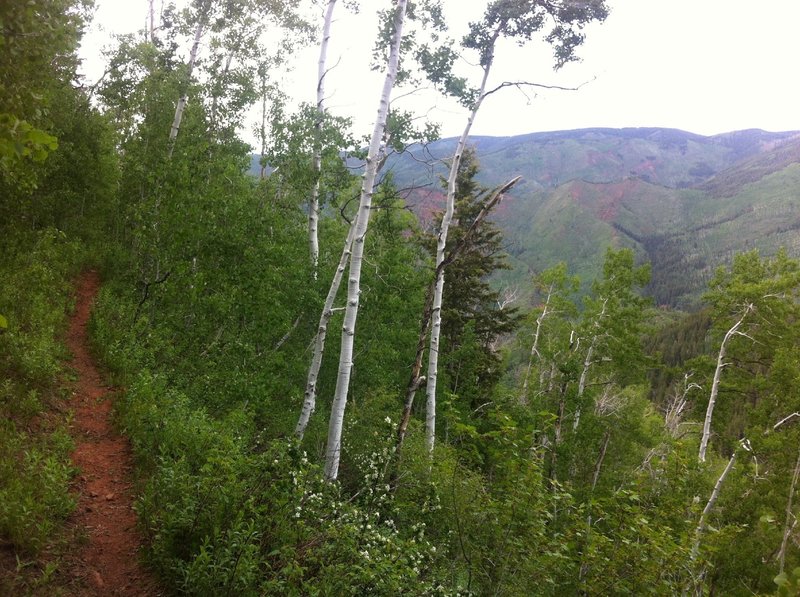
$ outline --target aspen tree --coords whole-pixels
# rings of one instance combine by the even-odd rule
[[[450,163],[446,207],[437,240],[436,279],[431,311],[431,321],[426,390],[426,447],[429,453],[433,450],[435,442],[436,414],[436,398],[440,344],[442,302],[445,281],[444,268],[439,268],[445,258],[448,231],[454,215],[456,182],[459,166],[474,120],[484,100],[493,93],[511,84],[504,83],[493,89],[488,89],[488,80],[494,63],[497,41],[502,38],[515,38],[522,43],[528,41],[550,21],[554,26],[546,40],[555,47],[556,69],[575,59],[575,49],[583,42],[583,34],[578,32],[588,22],[605,19],[608,11],[603,0],[591,0],[578,6],[571,3],[533,3],[521,1],[496,0],[488,5],[480,22],[471,23],[469,33],[464,40],[464,47],[478,51],[482,70],[481,82],[477,89],[468,89],[463,80],[432,69],[428,75],[432,81],[444,87],[447,92],[457,96],[470,109],[465,127],[460,137]],[[530,83],[513,83],[517,86],[536,84]],[[455,56],[449,55],[449,62],[451,66]],[[427,62],[439,64],[435,59]]]
[[[316,103],[317,119],[315,123],[315,142],[313,162],[315,181],[309,199],[308,229],[310,253],[314,278],[316,279],[319,256],[319,248],[318,231],[320,180],[322,165],[322,157],[321,136],[323,121],[325,117],[325,80],[327,73],[327,56],[334,10],[337,0],[329,0],[326,8],[318,62],[316,96]]]
[[[336,387],[331,409],[326,449],[324,477],[331,481],[337,478],[340,458],[342,429],[353,362],[353,349],[359,304],[361,270],[374,186],[379,165],[389,109],[389,102],[398,71],[407,0],[396,0],[394,9],[393,30],[387,67],[377,115],[370,142],[362,184],[359,207],[352,241],[353,245],[349,260],[347,304],[345,310]]]
[[[169,135],[169,144],[168,157],[171,158],[173,154],[176,139],[179,132],[184,111],[188,102],[188,88],[197,59],[201,39],[209,18],[211,10],[212,0],[206,0],[199,4],[193,42],[189,56],[189,61],[187,67],[187,76],[186,89],[179,99],[176,108]]]
[[[717,362],[713,379],[708,403],[703,426],[703,430],[699,448],[698,458],[700,462],[705,462],[707,449],[711,433],[711,426],[713,414],[719,392],[722,370],[730,364],[725,361],[727,348],[729,342],[735,335],[745,335],[743,332],[739,331],[746,318],[754,308],[753,303],[746,305],[739,320],[727,331],[720,345],[717,357]]]

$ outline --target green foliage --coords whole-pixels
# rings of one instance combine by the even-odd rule
[[[244,411],[229,414],[225,420],[216,421],[191,406],[186,398],[166,389],[163,382],[145,373],[133,383],[123,403],[123,422],[134,441],[135,451],[145,468],[152,471],[137,509],[152,539],[150,561],[171,584],[190,594],[211,595],[229,591],[244,595],[276,594],[397,594],[410,581],[417,583],[419,594],[434,593],[429,565],[431,548],[420,533],[400,530],[392,520],[392,496],[377,482],[381,456],[373,453],[361,459],[364,475],[359,484],[366,489],[353,501],[342,497],[337,486],[324,481],[320,467],[310,462],[305,453],[286,441],[265,439],[263,433],[244,433],[250,419]]]
[[[43,161],[58,145],[56,138],[51,134],[52,120],[60,118],[59,114],[51,112],[54,97],[65,92],[64,87],[71,84],[77,64],[75,54],[84,20],[90,4],[89,0],[33,0],[26,2],[14,0],[0,6],[0,49],[0,168],[4,183],[24,189],[36,188],[38,178],[35,163]]]
[[[48,544],[74,507],[74,498],[68,493],[73,471],[69,458],[72,443],[62,418],[49,412],[55,407],[60,411],[63,398],[57,394],[58,375],[62,373],[62,362],[66,355],[59,337],[64,331],[65,315],[71,303],[71,279],[79,262],[80,253],[76,243],[68,241],[63,233],[51,229],[27,234],[17,232],[6,236],[0,242],[0,275],[5,282],[0,293],[0,306],[6,325],[0,333],[0,449],[0,537],[9,542],[19,554],[35,555]]]

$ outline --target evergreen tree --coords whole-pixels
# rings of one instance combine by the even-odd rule
[[[494,222],[484,217],[471,231],[467,244],[447,266],[448,283],[445,287],[442,314],[442,329],[441,359],[446,379],[443,389],[460,397],[465,406],[472,410],[488,399],[503,372],[499,346],[501,340],[515,329],[520,319],[517,307],[503,305],[500,291],[491,285],[490,278],[495,271],[509,268],[504,251],[502,232]],[[448,242],[449,246],[457,246],[465,236],[482,209],[490,193],[475,180],[480,165],[473,149],[468,149],[462,158],[456,185],[456,211],[458,219],[451,228]]]

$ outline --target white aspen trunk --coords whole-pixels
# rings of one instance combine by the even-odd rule
[[[553,284],[550,285],[544,307],[542,312],[536,321],[536,328],[534,336],[534,340],[531,348],[528,366],[524,377],[520,401],[523,404],[527,404],[527,396],[529,380],[533,364],[535,358],[540,356],[538,350],[538,346],[540,335],[541,327],[544,320],[548,314],[549,304],[553,290]]]
[[[786,549],[791,532],[795,526],[797,521],[792,512],[793,500],[800,473],[800,451],[799,451],[794,470],[788,499],[787,502],[785,520],[781,544],[778,556],[779,562],[779,574],[784,573]]]
[[[595,346],[596,337],[594,337],[592,343],[588,349],[579,381],[578,390],[578,398],[581,398],[584,394],[588,372],[592,363],[593,363],[592,358]],[[579,426],[582,411],[580,403],[578,405],[575,414],[573,425],[573,431],[576,431]]]
[[[725,468],[715,484],[710,497],[701,515],[696,528],[694,542],[690,554],[690,561],[693,565],[699,554],[702,538],[707,525],[707,519],[717,500],[722,486],[726,478],[732,469],[738,452],[734,452]],[[691,578],[689,585],[697,585],[696,579]],[[690,587],[688,585],[682,595],[686,595]]]
[[[443,217],[437,243],[436,271],[437,275],[433,301],[428,359],[426,395],[426,448],[431,455],[435,444],[436,400],[436,390],[438,375],[438,361],[440,340],[442,300],[444,285],[444,269],[445,249],[449,227],[453,217],[456,189],[456,181],[461,160],[470,131],[478,111],[485,98],[486,87],[494,57],[494,46],[500,33],[496,30],[491,41],[477,100],[468,117],[466,125],[459,140],[453,156],[448,178],[448,189],[445,213]]]
[[[327,333],[328,324],[334,312],[333,306],[349,259],[352,251],[352,242],[355,232],[357,219],[354,219],[350,226],[339,262],[325,301],[319,323],[314,346],[314,350],[308,374],[302,410],[294,433],[298,439],[302,440],[310,418],[314,411],[316,402],[318,376],[322,361]]]
[[[323,122],[325,115],[325,82],[328,47],[331,34],[332,19],[335,6],[337,0],[329,0],[326,11],[320,48],[320,53],[318,63],[317,92],[316,99],[317,120],[315,124],[315,152],[313,161],[315,181],[309,200],[309,209],[308,224],[309,246],[314,279],[317,279],[317,272],[319,256],[318,228],[320,181],[322,158],[321,135]]]
[[[153,43],[155,42],[155,19],[154,0],[149,0],[149,8],[148,12],[149,22],[149,34],[150,42]]]
[[[607,448],[610,441],[610,430],[607,430],[604,435],[604,437],[600,453],[597,460],[592,480],[591,488],[593,492],[594,491],[598,482],[603,462],[607,452]]]
[[[592,358],[596,344],[598,336],[594,335],[585,359],[581,375],[579,379],[578,394],[579,400],[584,394],[589,370],[593,362]],[[573,431],[576,431],[579,425],[581,416],[581,405],[578,403],[573,424]],[[603,302],[601,312],[594,324],[595,328],[599,327],[599,324],[605,315],[608,299],[606,298]]]
[[[700,462],[705,462],[708,443],[710,438],[712,418],[715,405],[718,395],[722,370],[729,364],[724,361],[726,354],[727,344],[732,337],[738,333],[738,330],[754,306],[751,304],[746,308],[744,313],[740,319],[727,331],[721,343],[718,355],[717,363],[714,375],[708,404],[703,427],[703,431],[700,444],[698,456]]]
[[[330,481],[337,479],[340,456],[342,428],[349,388],[350,378],[353,364],[352,360],[356,321],[358,313],[360,289],[360,279],[365,239],[369,222],[372,196],[381,154],[381,143],[384,135],[389,108],[390,97],[397,75],[407,0],[396,0],[394,23],[394,30],[388,64],[377,116],[371,139],[362,185],[359,209],[353,239],[352,253],[350,257],[347,304],[345,310],[336,387],[331,409],[326,449],[325,478]]]
[[[172,158],[175,143],[180,127],[183,114],[188,101],[188,89],[179,99],[177,104],[175,113],[169,136],[169,144],[168,157]],[[188,66],[188,74],[187,89],[190,81],[196,61],[200,43],[205,25],[206,15],[203,15],[199,20],[195,32],[194,40],[190,52],[190,56]]]
[[[259,179],[263,181],[266,177],[266,118],[267,111],[266,79],[264,75],[262,79],[261,91],[262,95],[262,108],[260,134],[261,139],[260,172]]]

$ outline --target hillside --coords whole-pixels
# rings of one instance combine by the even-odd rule
[[[524,178],[494,216],[504,231],[513,269],[503,273],[499,283],[525,287],[529,272],[540,271],[563,259],[583,280],[596,278],[602,259],[602,248],[610,245],[634,248],[640,258],[653,264],[653,279],[648,290],[658,304],[692,307],[717,265],[729,262],[735,252],[757,248],[768,256],[784,245],[796,257],[800,250],[795,231],[800,225],[800,142],[797,132],[771,133],[754,129],[707,137],[670,129],[641,128],[633,129],[589,129],[498,138],[478,137],[473,140],[482,164],[481,182],[490,187],[521,173]],[[443,169],[441,160],[453,149],[453,139],[415,148],[389,163],[399,187],[424,187],[412,193],[409,200],[424,221],[441,205],[442,196],[434,182]]]

